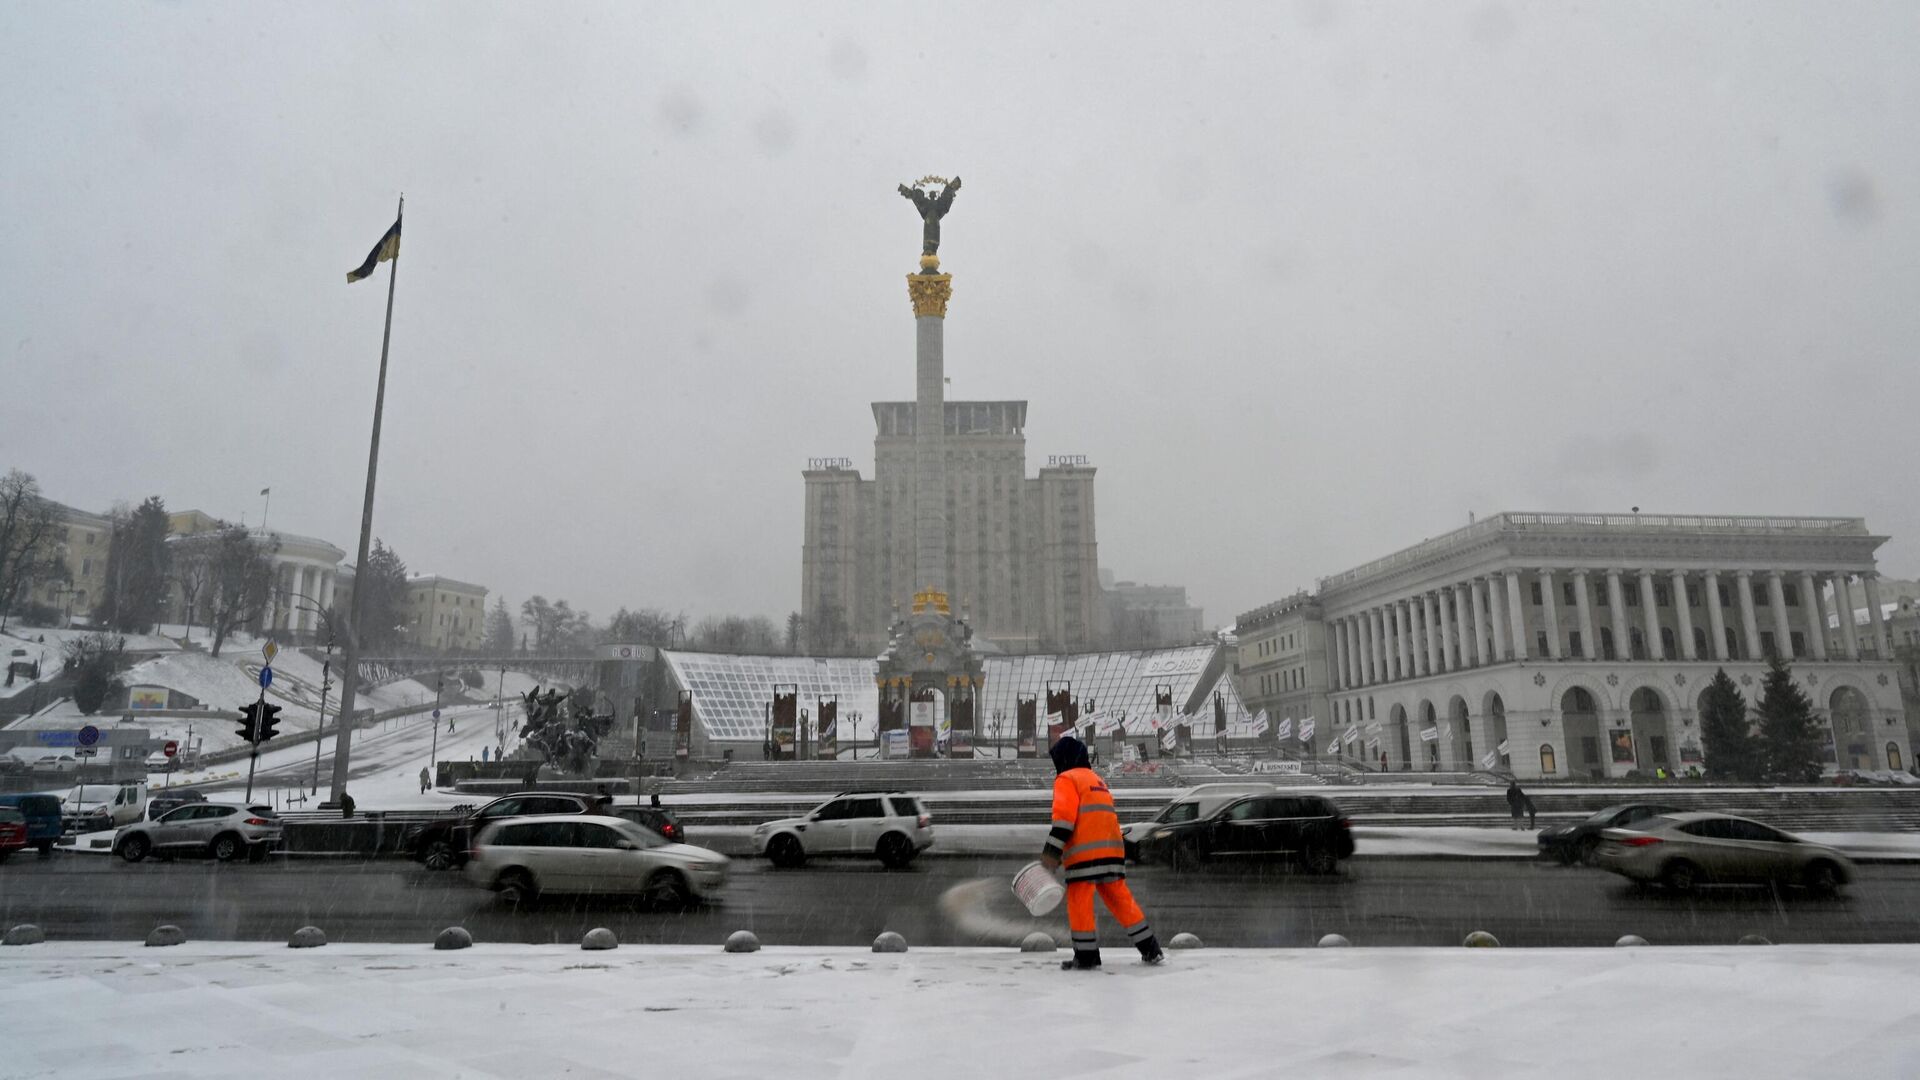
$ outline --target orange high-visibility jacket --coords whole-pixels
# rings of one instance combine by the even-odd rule
[[[1087,768],[1073,768],[1060,773],[1054,782],[1051,828],[1045,851],[1062,862],[1067,883],[1120,880],[1124,878],[1125,854],[1123,837],[1110,790],[1098,774]]]

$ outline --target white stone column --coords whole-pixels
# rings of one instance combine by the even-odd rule
[[[1561,638],[1557,588],[1553,570],[1549,568],[1538,571],[1537,578],[1542,591],[1543,622],[1548,644],[1548,659],[1561,660],[1564,654]]]
[[[1529,628],[1527,618],[1527,597],[1517,570],[1509,570],[1506,574],[1506,605],[1510,632],[1512,636],[1512,655],[1515,660],[1524,661],[1531,659],[1532,643],[1529,639]],[[1547,612],[1553,612],[1550,596],[1543,589],[1543,599],[1547,601]],[[1557,634],[1557,628],[1550,623],[1548,629],[1550,643]]]
[[[1461,670],[1471,666],[1473,662],[1469,635],[1470,631],[1467,610],[1467,589],[1463,583],[1457,583],[1450,587],[1453,617],[1451,626],[1450,659],[1455,670]]]
[[[1616,660],[1631,660],[1630,635],[1621,580],[1622,570],[1609,568],[1606,573],[1611,625]]]
[[[1858,661],[1860,657],[1857,629],[1854,617],[1854,608],[1848,574],[1842,572],[1833,576],[1834,593],[1833,602],[1835,608],[1847,659],[1851,661]]]
[[[1373,609],[1373,617],[1376,634],[1376,646],[1378,673],[1377,682],[1384,684],[1392,680],[1391,651],[1388,640],[1388,628],[1385,606],[1380,606]]]
[[[1762,659],[1762,651],[1757,618],[1753,602],[1752,583],[1752,570],[1738,570],[1736,574],[1736,585],[1748,660]]]
[[[1726,642],[1725,614],[1721,599],[1718,571],[1709,570],[1704,573],[1703,585],[1709,618],[1709,633],[1713,657],[1723,663],[1731,658]]]
[[[1814,577],[1810,572],[1802,571],[1799,579],[1802,609],[1807,628],[1809,650],[1811,658],[1817,661],[1825,661],[1827,657],[1826,639],[1827,629],[1821,614],[1821,595]]]
[[[1404,630],[1407,661],[1406,671],[1409,678],[1414,678],[1422,674],[1417,633],[1417,616],[1414,611],[1415,601],[1411,599],[1399,601],[1399,612]]]
[[[1439,618],[1435,594],[1428,592],[1420,598],[1424,618],[1422,626],[1426,656],[1426,674],[1431,675],[1444,672],[1444,662],[1439,632]]]
[[[297,613],[296,624],[302,633],[312,631],[315,617],[313,595],[317,590],[315,573],[317,569],[300,563],[296,567],[294,609]]]
[[[1391,646],[1392,676],[1396,681],[1408,677],[1407,663],[1409,658],[1404,639],[1405,626],[1400,604],[1392,601],[1386,607],[1386,616]]]
[[[1676,633],[1680,640],[1679,644],[1681,657],[1689,661],[1697,660],[1697,652],[1693,636],[1693,626],[1688,595],[1686,589],[1686,576],[1684,571],[1676,570],[1671,572],[1670,579],[1673,594],[1678,626]]]
[[[321,603],[323,609],[330,611],[334,608],[337,570],[329,569],[323,573],[321,586],[322,592],[317,598]]]
[[[1786,609],[1782,572],[1778,570],[1769,570],[1767,574],[1768,597],[1774,626],[1775,646],[1780,658],[1788,660],[1795,659],[1791,645],[1791,628]]]
[[[1657,607],[1657,596],[1653,580],[1653,571],[1642,568],[1638,573],[1639,590],[1643,609],[1648,657],[1656,662],[1667,659],[1659,631],[1661,629]]]
[[[1884,615],[1877,582],[1877,573],[1867,573],[1862,575],[1866,593],[1870,624],[1873,629],[1877,650],[1876,659],[1884,661],[1892,659],[1893,655],[1889,634]]]
[[[1327,638],[1330,663],[1329,668],[1329,691],[1337,691],[1344,686],[1344,645],[1342,641],[1342,622],[1336,619],[1329,622],[1327,628]]]
[[[1490,623],[1493,634],[1494,661],[1501,662],[1510,659],[1513,655],[1509,645],[1509,632],[1513,605],[1507,591],[1502,587],[1500,575],[1489,578],[1488,592],[1490,604]]]
[[[1375,635],[1372,611],[1363,611],[1359,616],[1362,647],[1362,685],[1370,686],[1376,683],[1378,677],[1375,665]]]
[[[1593,615],[1588,571],[1583,568],[1576,568],[1571,571],[1576,593],[1576,616],[1583,636],[1582,649],[1584,660],[1595,660],[1600,657],[1599,642]],[[1554,702],[1553,706],[1557,713],[1559,703]]]
[[[1346,620],[1349,637],[1348,667],[1350,677],[1347,686],[1348,690],[1356,689],[1364,685],[1364,660],[1363,656],[1361,626],[1357,616],[1349,616]]]
[[[1484,579],[1476,576],[1467,583],[1467,599],[1469,606],[1468,624],[1471,634],[1471,656],[1469,663],[1474,666],[1485,666],[1489,661],[1485,640],[1485,622],[1482,612],[1486,600]]]

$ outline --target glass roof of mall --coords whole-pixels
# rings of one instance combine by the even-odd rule
[[[821,696],[836,696],[843,724],[861,714],[854,737],[870,738],[878,711],[877,662],[871,659],[750,656],[663,651],[680,688],[693,691],[695,714],[710,739],[759,741],[765,734],[766,710],[775,684],[797,684],[800,708],[812,712]],[[997,718],[1006,726],[1015,722],[1017,694],[1031,693],[1043,699],[1048,682],[1069,683],[1085,717],[1092,712],[1126,715],[1129,732],[1147,734],[1157,685],[1170,686],[1177,709],[1192,701],[1220,646],[1206,645],[1170,649],[1064,655],[991,656],[984,659],[985,684],[977,717],[983,729]],[[1217,690],[1225,698],[1229,725],[1238,726],[1250,720],[1229,676],[1216,670],[1206,696]],[[1203,702],[1194,706],[1196,714],[1210,719],[1211,707]]]

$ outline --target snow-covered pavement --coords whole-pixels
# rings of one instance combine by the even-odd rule
[[[999,1077],[1543,1077],[1911,1077],[1920,1071],[1920,946],[1663,947],[1577,950],[1413,949],[1202,950],[1176,953],[1164,968],[1147,968],[1111,949],[1101,974],[1058,971],[1060,953],[1033,955],[1006,949],[918,949],[902,954],[806,947],[727,955],[717,947],[624,947],[607,953],[548,946],[479,945],[471,949],[337,944],[309,950],[235,943],[194,943],[162,949],[115,943],[53,943],[0,949],[0,1012],[8,1026],[0,1078],[322,1078],[551,1077]]]

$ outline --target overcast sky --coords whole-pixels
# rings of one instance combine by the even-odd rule
[[[1894,540],[1879,552],[1886,573],[1920,572],[1920,508],[1912,497],[1920,308],[1920,4],[1737,3],[1720,4],[858,5],[9,4],[0,9],[0,356],[0,465],[34,472],[54,499],[92,509],[147,496],[256,524],[270,484],[272,526],[355,547],[387,278],[344,282],[408,197],[375,528],[414,568],[482,583],[514,604],[535,591],[605,616],[621,605],[780,616],[798,607],[805,458],[848,455],[872,476],[871,400],[911,398],[914,332],[903,275],[915,268],[920,222],[893,187],[927,173],[964,176],[940,252],[955,284],[946,331],[950,398],[1029,399],[1028,460],[1084,452],[1097,464],[1100,561],[1124,579],[1185,585],[1215,623],[1327,575],[1502,509],[1859,515]]]

